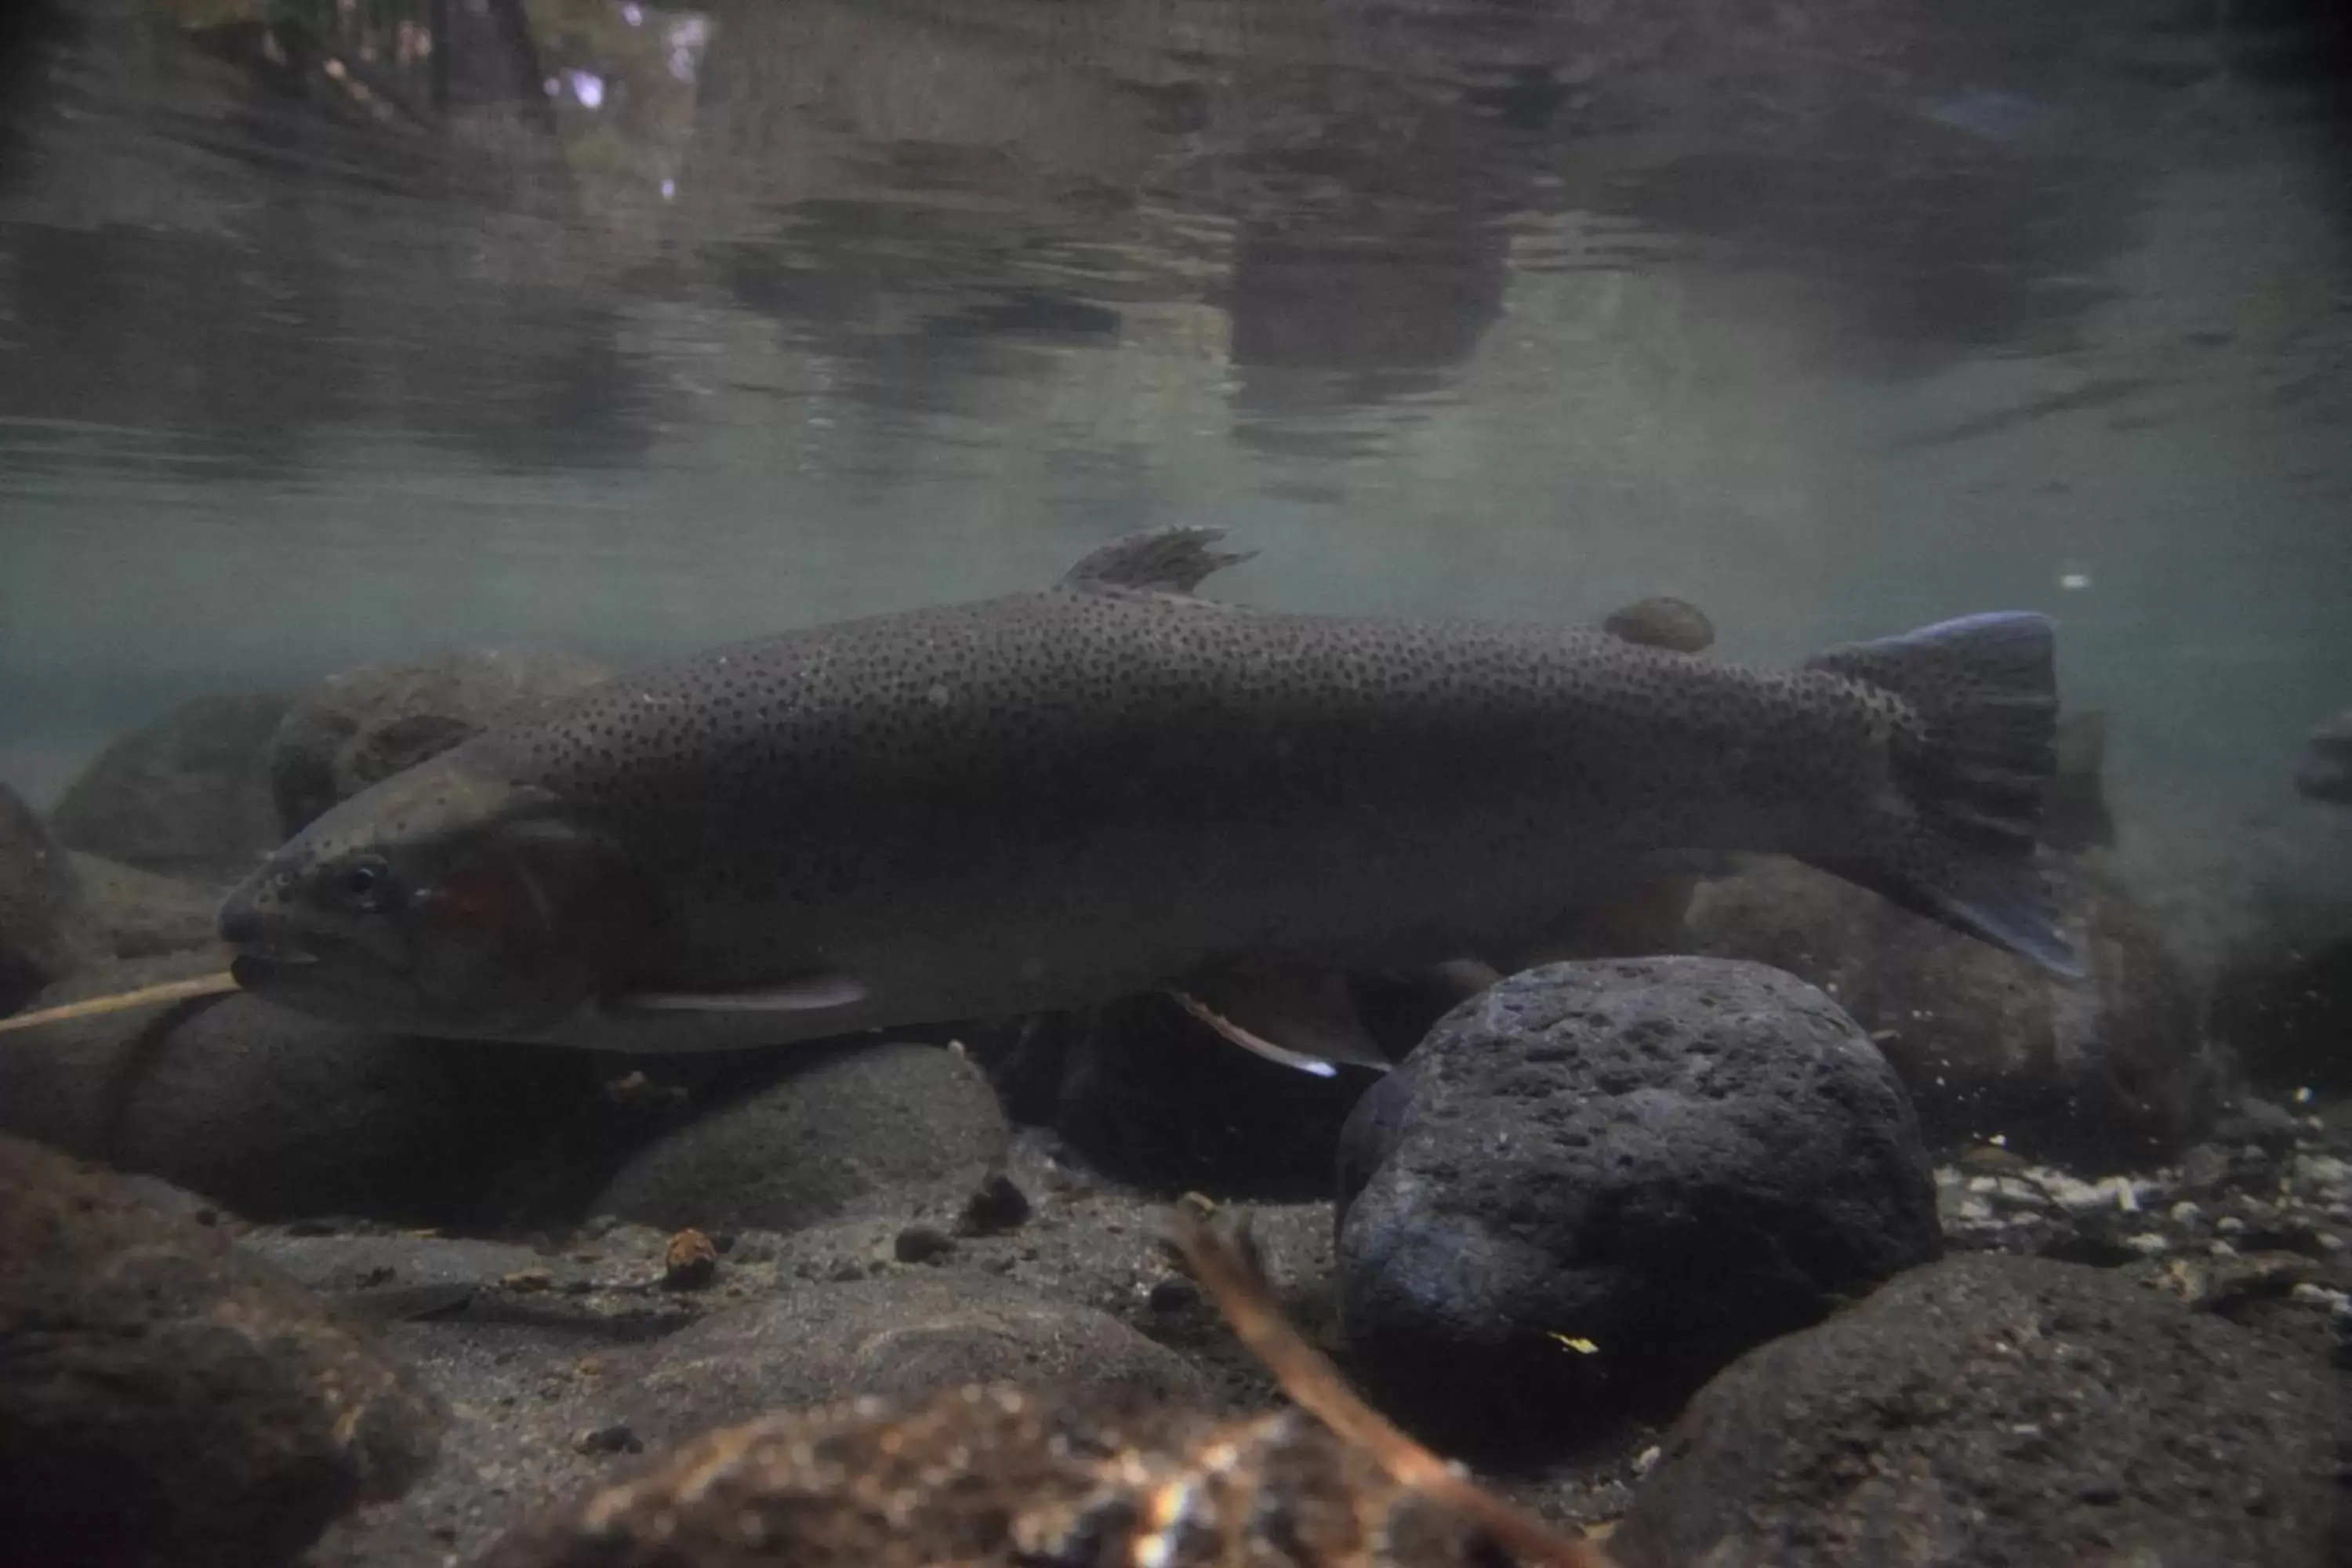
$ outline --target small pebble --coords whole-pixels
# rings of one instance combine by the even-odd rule
[[[2303,1153],[2296,1156],[2293,1164],[2294,1174],[2298,1180],[2321,1188],[2352,1187],[2352,1164],[2340,1158],[2323,1154]]]
[[[2070,1213],[2079,1215],[2104,1208],[2126,1207],[2108,1179],[2094,1184],[2064,1173],[2053,1171],[2042,1174],[2042,1184],[2050,1198]]]
[[[545,1268],[531,1268],[511,1272],[502,1277],[499,1283],[502,1288],[518,1292],[535,1292],[551,1289],[555,1283],[553,1273]]]
[[[673,1289],[697,1289],[708,1285],[715,1277],[719,1263],[719,1249],[711,1238],[701,1231],[689,1227],[679,1231],[669,1237],[665,1247],[663,1283]]]
[[[913,1225],[901,1229],[894,1239],[894,1255],[898,1261],[904,1263],[927,1263],[940,1260],[956,1250],[956,1241],[939,1227],[924,1225]]]
[[[2145,1256],[2152,1257],[2168,1250],[2171,1244],[2166,1237],[2155,1233],[2140,1233],[2124,1238],[2124,1246]]]
[[[1189,1279],[1175,1275],[1160,1279],[1150,1287],[1146,1299],[1148,1307],[1155,1312],[1171,1313],[1185,1310],[1198,1304],[1201,1299],[1198,1288]]]
[[[620,1424],[601,1428],[583,1430],[575,1436],[572,1446],[576,1452],[587,1455],[635,1454],[644,1452],[644,1443],[627,1425]]]
[[[1641,1451],[1633,1460],[1633,1469],[1637,1479],[1646,1477],[1662,1458],[1662,1448],[1657,1445],[1651,1445]]]
[[[2181,1169],[2182,1179],[2189,1186],[2210,1187],[2222,1181],[2230,1173],[2231,1157],[2227,1151],[2210,1142],[2199,1144],[2189,1149],[2182,1157]]]
[[[2017,1178],[2005,1176],[1997,1179],[1997,1191],[2002,1200],[2013,1205],[2040,1209],[2046,1206],[2048,1200],[2046,1194],[2039,1188],[2030,1182]]]
[[[2168,1212],[2168,1218],[2178,1225],[2193,1225],[2202,1218],[2202,1211],[2194,1202],[2182,1200],[2175,1203]]]
[[[1022,1189],[1002,1172],[991,1173],[967,1201],[956,1227],[959,1234],[969,1236],[991,1235],[1015,1229],[1028,1220],[1033,1207]]]

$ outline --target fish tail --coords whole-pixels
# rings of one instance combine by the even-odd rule
[[[1894,736],[1891,768],[1895,792],[1855,840],[1833,854],[1807,857],[1816,864],[1912,909],[2071,976],[2082,973],[2074,952],[2058,930],[2048,886],[2036,864],[2037,828],[2045,792],[2058,771],[2053,742],[2059,706],[2053,668],[2054,635],[2049,619],[2033,613],[1994,613],[1944,622],[1894,637],[1831,649],[1807,665],[1893,693],[1916,719]]]

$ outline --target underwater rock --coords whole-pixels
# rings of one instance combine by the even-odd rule
[[[1597,1413],[1674,1397],[1754,1343],[1816,1321],[1841,1300],[1939,1253],[1935,1186],[1913,1112],[1891,1068],[1849,1018],[1818,991],[1761,964],[1671,958],[1555,964],[1513,976],[1451,1015],[1402,1066],[1358,1160],[1375,1168],[1340,1222],[1338,1294],[1343,1331],[1375,1400],[1456,1443],[1546,1443],[1571,1436]]]
[[[2316,726],[2309,735],[2294,777],[2298,792],[2310,798],[2333,804],[2352,804],[2352,708],[2345,709]]]
[[[507,1197],[509,1179],[534,1146],[600,1111],[596,1072],[606,1065],[581,1053],[374,1035],[297,1014],[245,994],[229,994],[50,1025],[12,1036],[0,1054],[0,1127],[126,1170],[162,1176],[258,1219],[343,1212],[428,1223],[483,1215]],[[205,954],[101,965],[42,995],[52,1005],[188,976],[217,966]]]
[[[1077,1012],[1037,1016],[1011,1025],[974,1029],[968,1036],[1015,1121],[1051,1128],[1094,1167],[1118,1180],[1171,1194],[1191,1189],[1229,1197],[1321,1197],[1328,1189],[1339,1129],[1373,1075],[1344,1066],[1334,1079],[1318,1078],[1253,1055],[1222,1037],[1166,996],[1150,995]]]
[[[2062,716],[2052,741],[2056,764],[2054,775],[2044,784],[2039,825],[2040,840],[2053,848],[2071,854],[2116,845],[2116,825],[2105,789],[2105,763],[2107,731],[2106,715],[2104,710],[2079,710]]]
[[[893,1042],[793,1048],[784,1075],[663,1135],[638,1151],[619,1169],[589,1210],[672,1230],[691,1225],[708,1230],[751,1227],[785,1232],[833,1218],[960,1203],[1004,1156],[1011,1131],[983,1075],[958,1053],[926,1045]]]
[[[1735,876],[1702,885],[1691,906],[1687,944],[1692,952],[1769,963],[1826,990],[1878,1043],[1910,1092],[1930,1148],[1947,1152],[2001,1136],[2015,1153],[2084,1171],[2159,1163],[2205,1135],[2227,1092],[2225,1059],[2205,1041],[2192,980],[2130,896],[2079,861],[2059,860],[2050,868],[2062,926],[2084,960],[2086,980],[2065,981],[1822,872],[1775,858],[1753,861]]]
[[[142,869],[202,882],[225,882],[244,875],[281,839],[269,794],[267,750],[289,700],[275,695],[197,698],[108,746],[69,786],[50,816],[53,827],[67,847],[106,857]]]
[[[1969,1255],[1912,1272],[1829,1322],[1751,1352],[1697,1394],[1661,1444],[1662,1454],[1610,1546],[1627,1568],[1860,1568],[1896,1563],[1922,1568],[2000,1562],[2019,1568],[2102,1563],[2315,1568],[2344,1561],[2337,1447],[2352,1432],[2340,1379],[2259,1335],[2183,1308],[2105,1271],[2034,1259]]]
[[[218,942],[216,925],[219,895],[199,886],[81,852],[69,852],[69,858],[82,882],[95,945],[119,959],[138,959],[213,947]]]
[[[2352,1089],[2352,935],[2328,942],[2238,957],[2218,975],[2209,1017],[2212,1037],[2233,1052],[2252,1084],[2270,1089]]]
[[[666,1279],[662,1258],[580,1241],[559,1254],[506,1242],[392,1231],[362,1222],[300,1221],[278,1228],[247,1227],[239,1245],[360,1317],[383,1321],[428,1321],[436,1326],[486,1324],[552,1330],[577,1339],[645,1340],[682,1327],[703,1315],[697,1304],[655,1287]],[[452,1396],[466,1404],[476,1391],[458,1390]]]
[[[956,1234],[963,1236],[990,1236],[1016,1229],[1028,1221],[1034,1209],[1026,1194],[1003,1171],[992,1172],[967,1198],[956,1226]]]
[[[394,1316],[413,1304],[406,1291],[419,1303],[429,1290],[454,1299],[461,1293],[490,1289],[509,1278],[546,1265],[547,1260],[527,1247],[482,1239],[406,1234],[303,1234],[312,1226],[300,1225],[285,1233],[256,1232],[242,1238],[241,1246],[311,1289],[373,1316]]]
[[[464,741],[509,713],[585,689],[611,673],[593,661],[556,651],[492,648],[464,649],[418,663],[362,668],[335,676],[296,700],[278,724],[268,748],[268,769],[279,828],[289,837],[332,805],[372,784]]]
[[[1009,1380],[1037,1388],[1061,1388],[1199,1406],[1211,1403],[1206,1380],[1184,1360],[1100,1310],[1044,1297],[999,1279],[970,1273],[945,1274],[920,1266],[878,1278],[811,1287],[707,1318],[656,1345],[641,1374],[615,1393],[612,1415],[652,1444],[668,1444],[709,1428],[782,1409],[802,1409],[862,1395],[909,1399],[965,1383]]]
[[[68,974],[89,957],[89,919],[82,882],[66,850],[14,791],[0,784],[0,1016],[15,1012],[40,990]]]
[[[1341,1131],[1336,1159],[1333,1220],[1335,1237],[1353,1203],[1396,1147],[1407,1125],[1412,1105],[1413,1076],[1393,1071],[1379,1079],[1358,1100]]]
[[[257,1567],[292,1560],[335,1517],[355,1504],[394,1497],[430,1464],[445,1415],[435,1399],[304,1288],[236,1250],[218,1228],[149,1208],[110,1175],[30,1143],[0,1137],[0,1563]]]

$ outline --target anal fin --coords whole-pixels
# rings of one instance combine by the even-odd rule
[[[1386,1070],[1391,1064],[1357,1011],[1347,979],[1335,970],[1268,962],[1235,961],[1198,971],[1170,992],[1186,1010],[1234,1043],[1269,1060],[1318,1076],[1332,1077],[1339,1062]]]

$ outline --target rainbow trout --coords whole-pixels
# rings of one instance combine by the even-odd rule
[[[418,1035],[653,1051],[774,1044],[891,1026],[1063,1009],[1164,989],[1242,1044],[1300,1066],[1379,1058],[1329,977],[1509,951],[1574,909],[1698,851],[1787,852],[2059,972],[2074,972],[2033,862],[2056,709],[2050,623],[2035,614],[1983,615],[1822,654],[1796,671],[1749,668],[1583,626],[1290,615],[1214,603],[1192,590],[1226,563],[1220,530],[1174,529],[1114,542],[1042,590],[794,631],[617,679],[465,742],[338,805],[275,854],[223,907],[239,983],[297,1009]]]

